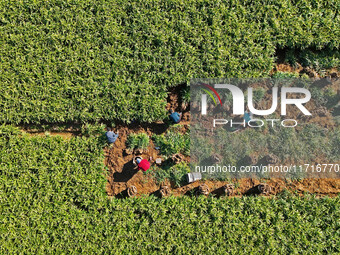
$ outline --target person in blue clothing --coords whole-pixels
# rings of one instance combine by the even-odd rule
[[[171,121],[175,123],[179,123],[181,119],[181,113],[174,112],[173,110],[170,110],[170,114],[169,117]]]
[[[252,121],[253,115],[251,112],[245,111],[244,116],[245,117],[243,117],[247,124],[251,119]]]
[[[119,135],[119,133],[118,131],[116,135],[109,126],[108,128],[107,126],[107,132],[105,133],[106,139],[107,137],[108,142],[110,145],[115,143],[115,142],[117,139]]]
[[[253,118],[253,113],[252,113],[249,111],[245,111],[243,117],[243,121],[244,119],[246,127],[248,126],[248,122],[252,120]],[[240,126],[235,128],[234,129],[233,127],[231,131],[233,132],[237,132],[245,128],[244,126]]]

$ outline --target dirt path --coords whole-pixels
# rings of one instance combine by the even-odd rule
[[[136,186],[139,193],[142,191],[146,193],[152,192],[152,190],[157,189],[157,185],[155,183],[150,177],[146,176],[133,165],[132,161],[135,155],[129,153],[126,149],[126,141],[128,134],[133,133],[146,132],[150,137],[153,131],[148,128],[137,127],[133,129],[129,129],[126,127],[117,127],[117,130],[119,130],[119,137],[113,146],[105,149],[105,164],[109,169],[108,184],[107,182],[106,190],[109,196],[116,195],[126,190],[130,186]],[[153,165],[156,158],[157,158],[158,152],[154,147],[155,147],[152,141],[150,139],[150,145],[147,151],[142,151],[144,152],[138,155],[143,158],[148,159],[151,157],[150,161]]]

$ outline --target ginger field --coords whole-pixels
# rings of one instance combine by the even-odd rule
[[[206,180],[187,185],[184,175],[190,171],[190,78],[298,77],[324,81],[310,87],[313,113],[323,118],[311,118],[312,123],[295,130],[270,130],[264,126],[260,131],[246,130],[220,138],[222,154],[226,163],[243,164],[237,157],[244,153],[251,160],[256,156],[260,160],[270,152],[283,162],[310,161],[314,163],[326,159],[336,163],[340,161],[340,82],[340,39],[340,1],[306,0],[253,1],[249,0],[148,0],[144,1],[126,0],[49,0],[0,0],[0,254],[284,254],[339,254],[340,179],[304,179],[296,175],[293,180],[253,179],[238,180]],[[134,169],[132,159],[138,154],[151,161],[152,166],[148,175]],[[120,133],[114,146],[108,146],[104,136],[106,125]],[[261,182],[273,186],[268,195],[248,193]],[[170,109],[183,113],[180,125],[172,125],[167,118]],[[234,182],[236,192],[231,196],[216,193],[223,185]],[[198,185],[206,182],[212,192],[206,196],[197,194]],[[128,198],[123,194],[131,185],[139,187],[137,196]],[[158,192],[163,185],[170,187],[170,196],[161,198]],[[263,94],[259,88],[256,92],[259,103]],[[159,156],[163,164],[154,163]],[[209,153],[199,155],[204,159]],[[255,149],[248,147],[251,141]]]

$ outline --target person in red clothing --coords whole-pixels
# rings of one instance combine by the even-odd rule
[[[150,162],[145,159],[138,158],[136,161],[138,166],[138,170],[142,170],[145,173],[147,173],[150,167]]]

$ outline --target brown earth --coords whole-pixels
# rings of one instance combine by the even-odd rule
[[[256,193],[255,187],[261,183],[267,183],[271,188],[270,195],[276,195],[286,190],[302,195],[306,193],[312,193],[321,196],[325,195],[332,196],[337,196],[340,191],[340,179],[305,179],[292,181],[288,179],[261,179],[263,180],[243,178],[245,179],[234,179],[230,181],[216,181],[212,180],[198,181],[178,188],[171,184],[167,183],[171,190],[171,194],[175,196],[186,195],[194,195],[198,187],[199,186],[204,183],[208,186],[211,193],[216,196],[224,195],[222,187],[227,184],[231,183],[235,185],[235,196],[250,195],[255,195]],[[138,185],[140,185],[140,189],[137,188],[139,196],[152,193],[157,195],[161,185],[157,185],[147,177],[145,179],[146,185],[138,181]],[[134,185],[133,181],[130,185]]]
[[[117,131],[119,131],[119,137],[113,146],[108,148],[104,149],[105,153],[105,164],[109,169],[108,184],[107,182],[106,190],[109,196],[116,195],[126,190],[130,185],[136,186],[139,194],[142,190],[147,191],[155,190],[155,183],[141,172],[137,170],[132,161],[136,154],[137,153],[130,154],[126,150],[126,139],[130,133],[137,133],[144,132],[151,136],[153,132],[149,128],[137,127],[130,129],[126,127],[116,127]],[[157,157],[158,153],[153,143],[150,138],[150,145],[148,149],[137,155],[149,160],[151,164],[154,164]]]

